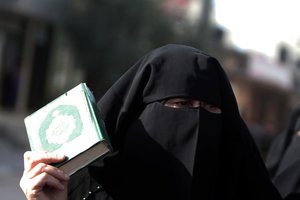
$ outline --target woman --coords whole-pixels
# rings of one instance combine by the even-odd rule
[[[300,106],[294,109],[288,122],[287,128],[280,134],[274,140],[270,149],[266,162],[267,168],[269,171],[276,187],[277,187],[282,196],[285,196],[292,193],[300,192],[300,183],[299,185],[300,177],[300,123]]]
[[[110,156],[94,163],[73,176],[69,182],[69,199],[81,199],[87,196],[92,199],[185,199],[226,199],[235,200],[265,199],[276,200],[281,198],[269,179],[268,174],[246,126],[240,116],[235,98],[229,82],[222,68],[216,59],[192,47],[181,45],[170,44],[154,50],[144,56],[121,77],[108,91],[99,102],[98,106],[103,116],[115,152]],[[68,180],[54,169],[46,164],[59,161],[64,157],[37,154],[42,157],[33,158],[32,153],[26,153],[24,157],[32,158],[25,163],[25,171],[21,182],[21,186],[27,197],[40,195],[53,188],[61,194],[61,199],[66,198],[66,188]],[[42,163],[43,167],[43,179],[39,177],[42,171],[36,168],[36,163]]]

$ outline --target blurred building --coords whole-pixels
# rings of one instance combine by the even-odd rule
[[[296,90],[299,95],[300,95],[300,57],[298,57],[297,59],[296,57],[295,65],[295,69],[294,67],[293,73],[294,75],[293,80],[295,87]],[[297,56],[299,56],[298,54]]]
[[[244,118],[246,122],[258,124],[264,128],[269,134],[274,135],[284,128],[287,117],[290,111],[297,101],[298,97],[297,93],[295,93],[295,86],[292,80],[294,75],[293,70],[293,65],[276,62],[261,54],[253,52],[241,52],[234,50],[227,50],[231,53],[225,53],[222,58],[222,62],[226,71],[228,74],[234,90],[242,117]]]
[[[62,19],[70,1],[66,0],[2,0],[0,3],[0,108],[19,113],[30,112],[40,107],[79,82],[84,81],[85,77],[85,73],[83,68],[79,67],[78,57],[74,56],[75,52],[72,42],[69,37],[63,30],[61,26]],[[211,10],[211,0],[166,0],[165,10],[175,20],[175,29],[179,32],[185,25],[200,27],[202,34],[201,40],[207,42],[206,38],[209,33],[209,21]],[[76,5],[81,1],[77,1]]]
[[[290,110],[293,106],[293,102],[297,95],[295,95],[295,88],[293,82],[293,66],[287,63],[281,63],[260,54],[252,52],[248,52],[247,56],[249,61],[248,62],[246,74],[246,78],[244,82],[248,82],[245,87],[249,93],[244,95],[249,97],[245,100],[241,97],[240,106],[241,112],[246,120],[254,120],[265,127],[268,132],[273,135],[277,134],[278,130],[282,130],[284,128],[287,116]],[[239,84],[244,86],[245,84]]]
[[[299,96],[297,92],[297,88],[293,80],[295,75],[294,71],[295,67],[291,62],[279,62],[280,59],[275,60],[256,52],[243,52],[223,46],[223,48],[213,51],[219,56],[223,66],[228,75],[234,91],[242,118],[244,119],[264,159],[265,158],[273,138],[285,128],[288,116],[296,104],[299,104]]]
[[[192,42],[192,46],[198,47],[205,51],[209,51],[211,45],[212,39],[211,41],[211,36],[213,32],[214,23],[213,18],[213,0],[165,0],[163,6],[163,10],[171,17],[174,24],[174,29],[176,33],[185,37],[190,37]],[[187,38],[187,43],[189,43],[188,40]]]
[[[72,48],[60,27],[60,21],[66,5],[66,1],[62,0],[2,0],[0,3],[0,102],[1,108],[22,112],[42,106],[52,95],[44,91],[52,92],[56,96],[55,90],[64,89],[67,87],[67,80],[70,75],[68,67],[72,66],[75,63],[72,57]],[[76,71],[72,75],[72,79],[77,76]],[[57,60],[57,55],[61,56]]]
[[[277,57],[273,58],[266,56],[261,53],[252,51],[244,51],[234,48],[230,43],[229,36],[224,29],[214,26],[211,32],[210,52],[220,60],[225,70],[228,75],[237,99],[241,115],[246,122],[248,126],[260,127],[268,134],[272,136],[276,135],[285,127],[287,118],[291,110],[295,105],[299,103],[299,88],[296,84],[300,82],[300,66],[298,71],[289,49],[284,46],[279,47]]]

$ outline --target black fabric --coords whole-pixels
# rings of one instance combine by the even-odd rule
[[[282,195],[282,196],[286,196],[291,193],[300,192],[300,138],[296,133],[296,132],[300,130],[300,107],[297,107],[292,113],[287,126],[286,130],[281,133],[274,141],[271,147],[266,161],[266,165],[276,186]]]
[[[285,199],[286,200],[299,200],[300,198],[300,194],[298,193],[292,193],[288,195]]]
[[[68,190],[68,199],[71,200],[96,200],[94,199],[101,200],[114,200],[107,192],[99,183],[94,177],[91,177],[91,174],[88,167],[87,167],[78,171],[74,174],[71,176],[71,180],[69,181]],[[102,160],[98,160],[100,161],[95,161],[92,165],[100,169],[104,166]]]
[[[256,200],[261,199],[276,200],[281,198],[271,182],[263,162],[245,124],[240,116],[235,98],[229,82],[222,68],[216,59],[194,48],[182,45],[170,44],[154,50],[144,56],[121,77],[108,91],[99,102],[98,106],[103,116],[115,153],[103,160],[99,160],[89,167],[89,173],[104,189],[114,200],[127,199],[171,199],[176,200],[201,199]],[[160,102],[173,97],[184,97],[207,102],[222,109],[222,114],[213,114],[201,108],[183,108],[177,109],[166,107]]]

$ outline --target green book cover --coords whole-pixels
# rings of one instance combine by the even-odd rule
[[[44,151],[66,155],[68,159],[62,163],[56,165],[57,167],[61,166],[75,158],[81,155],[85,155],[85,160],[81,160],[79,166],[75,166],[76,170],[72,169],[71,174],[80,168],[88,164],[101,155],[106,153],[111,150],[109,139],[105,130],[105,126],[103,120],[102,120],[93,95],[85,83],[82,83],[57,98],[46,105],[25,118],[24,120],[30,145],[32,151]],[[102,152],[95,152],[91,158],[83,153],[100,143],[103,144],[99,151],[104,151]]]

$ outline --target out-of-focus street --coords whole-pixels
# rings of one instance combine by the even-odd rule
[[[29,149],[28,142],[23,121],[24,116],[18,115],[14,115],[8,112],[1,112],[0,115],[0,199],[13,200],[21,200],[25,199],[25,197],[19,186],[19,181],[23,171],[23,152]]]

